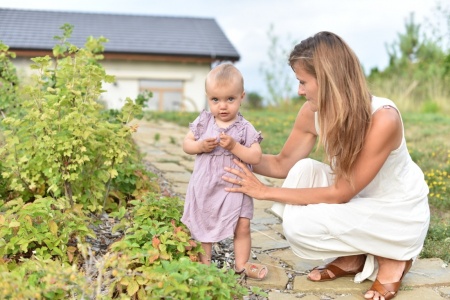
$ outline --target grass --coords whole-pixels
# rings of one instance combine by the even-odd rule
[[[428,234],[421,257],[426,258],[440,258],[450,263],[450,221],[450,125],[450,116],[436,113],[402,113],[405,129],[405,134],[409,151],[413,160],[421,167],[424,172],[426,180],[430,189],[429,200],[432,218]],[[287,109],[241,110],[244,117],[252,123],[256,129],[261,131],[264,139],[261,144],[264,153],[278,153],[291,130],[300,105]],[[146,118],[157,119],[172,122],[185,127],[197,117],[198,113],[176,112],[147,112]],[[321,160],[322,155],[318,152],[310,155],[316,159]]]

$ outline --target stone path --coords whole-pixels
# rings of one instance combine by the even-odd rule
[[[257,286],[268,291],[268,300],[292,300],[300,298],[304,300],[320,300],[337,299],[342,300],[363,299],[363,294],[371,285],[371,281],[366,281],[360,284],[355,283],[349,278],[342,278],[332,281],[320,283],[316,283],[306,280],[307,270],[324,263],[320,261],[308,261],[300,259],[291,252],[287,242],[283,236],[280,220],[270,213],[271,201],[255,201],[255,209],[254,218],[251,223],[253,259],[260,261],[268,266],[269,273],[266,279],[262,281],[246,281],[250,286]],[[171,190],[181,197],[184,196],[194,163],[194,157],[183,152],[181,144],[188,129],[170,123],[159,121],[143,121],[138,121],[139,127],[134,135],[134,139],[146,161],[150,163],[161,171],[163,175],[171,184]],[[416,300],[450,299],[450,269],[441,259],[421,259],[416,262],[403,281],[401,291],[395,299],[402,300]],[[281,181],[260,177],[263,182],[269,185],[281,186]]]

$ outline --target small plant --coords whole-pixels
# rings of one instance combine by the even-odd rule
[[[68,202],[62,198],[57,201],[49,197],[45,198],[38,198],[32,203],[23,204],[21,200],[15,200],[7,202],[3,209],[5,210],[0,216],[0,257],[6,256],[18,260],[24,257],[31,257],[32,254],[43,259],[48,259],[57,257],[64,262],[73,262],[77,252],[76,245],[79,241],[84,242],[87,236],[96,237],[93,233],[87,226],[87,219],[84,215],[81,209],[81,205],[76,205],[72,207],[68,207]]]
[[[151,269],[151,276],[149,281],[146,286],[146,290],[149,296],[153,298],[167,298],[167,297],[179,299],[201,299],[226,300],[240,298],[248,294],[247,289],[238,284],[237,277],[233,272],[229,272],[223,269],[219,269],[214,265],[208,266],[201,264],[192,262],[186,258],[181,258],[177,261],[164,261],[158,266]]]
[[[157,142],[159,141],[161,137],[160,134],[161,133],[156,133],[154,136],[154,141]]]
[[[186,227],[180,222],[183,206],[179,198],[160,197],[155,194],[149,194],[142,200],[134,200],[129,202],[133,207],[127,216],[132,216],[132,219],[122,218],[127,214],[124,208],[115,213],[109,214],[114,217],[118,217],[122,221],[112,230],[126,229],[124,238],[110,246],[113,251],[119,251],[131,256],[135,256],[141,254],[145,254],[144,259],[139,263],[146,265],[159,264],[161,260],[176,260],[182,257],[188,257],[195,262],[201,249],[201,245],[190,238],[190,234]]]
[[[0,264],[0,292],[2,299],[50,299],[54,300],[65,299],[89,299],[84,296],[93,294],[92,287],[86,279],[83,273],[78,271],[77,269],[70,265],[65,264],[58,260],[48,259],[44,259],[36,257],[22,260],[21,264],[15,265],[10,265]]]

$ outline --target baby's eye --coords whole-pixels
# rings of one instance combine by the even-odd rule
[[[217,103],[219,100],[216,98],[212,98],[211,101],[215,103]]]
[[[232,102],[236,99],[232,97],[231,97],[229,99],[228,97],[228,102]]]

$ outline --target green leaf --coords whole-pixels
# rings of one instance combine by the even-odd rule
[[[11,228],[16,228],[20,226],[20,222],[16,221],[11,221],[8,227]]]
[[[57,236],[58,230],[58,226],[55,221],[51,220],[48,223],[49,229],[52,234],[56,236]]]
[[[127,292],[129,296],[133,296],[138,290],[139,288],[139,284],[135,281],[137,280],[131,280],[128,285],[127,288]]]

